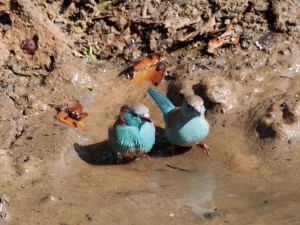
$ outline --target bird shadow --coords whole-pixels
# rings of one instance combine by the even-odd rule
[[[174,150],[172,154],[172,146],[168,143],[156,143],[153,148],[147,155],[153,158],[166,158],[175,156],[183,154],[190,150],[192,147],[192,146],[190,147],[174,146]]]
[[[148,154],[149,156],[154,158],[165,157],[170,157],[178,155],[183,154],[191,149],[191,147],[186,147],[174,146],[174,151],[172,154],[172,146],[167,140],[165,136],[165,133],[163,128],[156,126],[156,135],[155,139],[156,141],[152,149]]]
[[[112,150],[109,145],[108,140],[88,145],[81,145],[77,143],[74,144],[74,149],[80,158],[87,163],[93,165],[116,165],[117,161]],[[154,158],[166,157],[170,157],[178,155],[183,154],[188,151],[192,147],[182,147],[176,146],[174,150],[174,154],[172,156],[171,146],[166,139],[164,133],[164,129],[160,127],[156,126],[156,142],[152,150],[148,154],[149,157]],[[126,164],[130,162],[125,161],[121,164]]]
[[[114,156],[113,158],[113,153],[109,146],[108,139],[104,141],[93,144],[87,145],[81,145],[77,143],[74,144],[74,148],[79,157],[84,161],[89,164],[96,165],[116,165],[116,160]]]
[[[133,66],[129,66],[127,67],[121,71],[118,75],[119,76],[126,76],[126,75],[132,78],[133,76],[133,70],[134,72]]]

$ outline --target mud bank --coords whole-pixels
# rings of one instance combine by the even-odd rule
[[[299,107],[300,91],[299,20],[299,3],[295,1],[244,1],[240,3],[212,1],[201,1],[194,3],[183,1],[110,2],[88,1],[40,1],[17,0],[0,2],[1,51],[0,62],[0,164],[2,169],[0,175],[0,223],[15,224],[133,224],[193,224],[295,224],[300,221],[298,216],[299,202],[298,177],[300,154]],[[212,150],[211,158],[206,158],[197,147],[171,158],[167,151],[168,144],[163,135],[163,117],[145,92],[151,83],[134,84],[125,76],[118,75],[141,55],[155,51],[166,52],[168,63],[168,77],[156,89],[165,92],[175,105],[180,105],[184,96],[195,93],[204,98],[207,111],[207,119],[211,125],[211,131],[206,141]],[[140,100],[149,106],[152,118],[157,127],[157,140],[151,163],[144,159],[124,165],[115,165],[114,160],[106,160],[111,155],[107,142],[107,129],[113,122],[123,104],[130,100]],[[87,132],[70,127],[54,118],[57,112],[54,106],[70,102],[79,101],[90,115],[84,120]],[[214,37],[211,31],[225,28],[230,23],[234,23],[241,36],[237,44],[218,48],[215,54],[207,53],[208,42]],[[24,39],[33,43],[34,54],[21,48]],[[189,171],[183,172],[166,167],[166,162]],[[215,15],[215,24],[206,22]],[[94,90],[86,88],[92,85]]]

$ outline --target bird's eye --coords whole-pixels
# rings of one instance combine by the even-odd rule
[[[189,104],[188,103],[188,108],[192,108],[193,107]]]
[[[138,115],[136,113],[132,113],[133,117],[137,117]]]

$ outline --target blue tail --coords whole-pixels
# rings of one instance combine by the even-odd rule
[[[157,91],[152,88],[149,88],[147,92],[149,95],[157,105],[163,113],[165,115],[169,112],[175,108],[175,107],[171,101],[163,94]]]

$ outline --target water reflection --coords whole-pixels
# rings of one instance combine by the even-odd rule
[[[187,163],[177,158],[175,160],[171,159],[164,160],[159,160],[159,163],[155,163],[158,165],[167,164],[177,168],[172,168],[165,166],[165,168],[157,167],[153,173],[152,180],[152,187],[161,187],[170,189],[170,191],[175,192],[175,196],[178,196],[178,200],[179,204],[184,204],[188,206],[198,215],[202,217],[208,213],[211,213],[215,211],[214,195],[215,187],[215,177],[213,172],[212,165],[210,159],[204,158],[199,161],[197,158],[197,163],[193,163],[190,161]],[[173,161],[171,163],[167,161]]]
[[[288,210],[283,208],[284,203],[282,199],[278,199],[267,187],[260,183],[253,183],[241,176],[227,172],[215,164],[212,159],[208,159],[204,157],[191,160],[191,156],[186,157],[164,158],[156,160],[153,165],[151,186],[154,188],[162,188],[176,198],[179,205],[190,207],[193,212],[200,217],[210,219],[217,215],[234,214],[233,220],[239,224],[294,224],[300,224],[300,219],[290,214]],[[186,171],[175,169],[165,166],[168,163]]]

